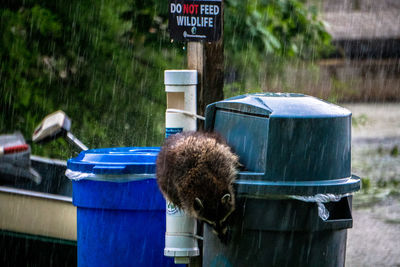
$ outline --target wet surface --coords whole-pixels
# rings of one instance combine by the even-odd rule
[[[400,205],[398,197],[397,199],[391,199],[377,205],[367,208],[353,210],[353,228],[348,230],[346,266],[400,266],[400,252],[399,248],[400,238]]]
[[[353,222],[353,228],[348,230],[346,266],[400,266],[400,174],[400,157],[399,153],[400,143],[400,103],[391,104],[356,104],[344,105],[353,112],[352,163],[352,173],[363,178],[363,189],[354,195]]]

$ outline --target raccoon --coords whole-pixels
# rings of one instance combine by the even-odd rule
[[[159,187],[165,198],[183,210],[191,216],[207,223],[211,226],[222,241],[226,240],[228,227],[227,223],[227,219],[235,208],[235,198],[232,184],[236,177],[238,166],[239,168],[238,156],[234,154],[221,136],[215,133],[197,132],[184,132],[169,136],[162,147],[157,159],[156,165],[157,169],[156,174]]]

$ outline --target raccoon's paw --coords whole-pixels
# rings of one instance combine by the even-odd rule
[[[230,226],[229,225],[224,229],[225,231],[221,233],[218,233],[218,237],[223,244],[226,245],[231,241],[232,237],[232,231]]]

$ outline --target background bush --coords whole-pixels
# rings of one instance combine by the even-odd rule
[[[109,0],[100,1],[66,0],[42,1],[7,1],[0,10],[0,133],[9,133],[19,129],[28,140],[35,127],[45,115],[60,109],[65,111],[72,120],[72,132],[90,147],[160,145],[163,139],[165,99],[163,73],[164,69],[185,68],[185,43],[171,43],[167,30],[167,1]],[[261,73],[278,71],[285,60],[291,58],[313,59],[329,51],[329,39],[315,9],[297,0],[271,0],[255,1],[225,0],[225,29],[224,33],[226,76],[225,96],[229,96],[259,89],[257,82]],[[75,154],[63,139],[42,146],[32,145],[33,153],[53,157],[68,158]]]

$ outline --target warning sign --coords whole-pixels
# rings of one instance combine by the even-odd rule
[[[221,0],[211,0],[207,1],[197,0],[170,0],[169,5],[169,30],[171,39],[178,41],[201,41],[203,40],[208,42],[220,40],[221,35],[221,18],[222,14],[221,5]]]

